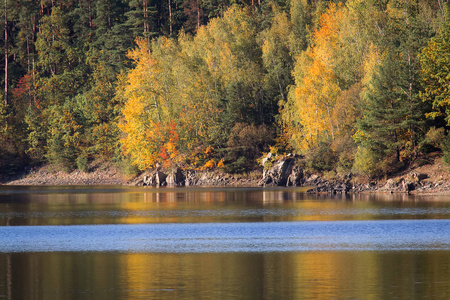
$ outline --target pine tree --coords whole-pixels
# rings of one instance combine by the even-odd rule
[[[422,74],[421,82],[423,89],[420,95],[422,100],[432,104],[432,111],[427,114],[429,117],[436,118],[441,117],[445,118],[447,124],[450,124],[450,5],[447,4],[445,21],[441,25],[437,35],[430,40],[427,45],[420,54],[420,59]]]

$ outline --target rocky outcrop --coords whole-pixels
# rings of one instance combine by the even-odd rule
[[[167,176],[166,174],[158,170],[155,171],[145,176],[144,175],[142,182],[138,182],[136,185],[152,186],[156,186],[160,187],[162,186],[166,186],[167,184],[166,180]]]
[[[344,182],[340,181],[326,181],[324,178],[314,174],[309,174],[302,169],[300,165],[297,164],[301,156],[288,155],[278,160],[273,161],[273,157],[269,155],[263,159],[264,164],[268,162],[272,159],[270,166],[265,165],[265,169],[263,173],[263,177],[258,184],[261,186],[311,186],[310,193],[346,193],[352,190],[353,187],[348,180]]]
[[[273,161],[270,167],[264,169],[263,173],[263,177],[259,183],[260,186],[280,186],[295,185],[299,180],[299,176],[302,176],[302,171],[298,168],[294,168],[295,166],[296,156],[289,155],[279,160]],[[267,163],[272,156],[270,152],[267,157],[263,159],[263,164],[266,168]]]
[[[384,184],[373,186],[372,190],[376,191],[389,192],[404,192],[408,193],[415,190],[420,189],[427,188],[425,187],[429,185],[423,181],[429,177],[426,174],[414,172],[411,172],[405,176],[401,177],[393,178],[388,179]]]
[[[173,186],[171,187],[178,186],[184,186],[185,184],[185,177],[181,169],[179,168],[177,168],[177,169],[169,173],[165,180],[166,180],[167,186]]]
[[[187,171],[185,174],[185,186],[193,186],[197,185],[198,181],[198,179],[195,175],[195,172],[193,171]]]
[[[303,183],[304,178],[304,174],[303,169],[299,166],[295,165],[292,169],[292,170],[287,180],[286,185],[287,186],[301,186]]]
[[[167,173],[161,172],[161,169],[142,175],[140,179],[135,180],[130,184],[137,186],[151,186],[158,187],[167,186],[171,187],[184,186],[256,186],[256,181],[244,175],[233,175],[211,171],[206,171],[184,170],[178,168]]]
[[[413,191],[426,192],[438,188],[441,184],[443,189],[450,188],[450,182],[446,186],[444,182],[432,183],[426,180],[428,178],[427,174],[412,171],[406,175],[378,182],[374,181],[363,183],[355,183],[351,174],[339,179],[328,180],[316,174],[310,174],[301,168],[298,157],[292,155],[288,155],[275,161],[276,157],[269,155],[262,160],[265,164],[265,168],[262,179],[257,183],[261,186],[312,186],[308,193],[319,193],[340,194],[366,192],[394,192],[409,193]]]
[[[345,194],[353,191],[355,187],[351,183],[349,178],[344,178],[344,180],[327,180],[315,174],[313,175],[306,176],[302,182],[302,186],[310,186],[314,187],[307,192],[312,193],[318,193],[339,194]]]

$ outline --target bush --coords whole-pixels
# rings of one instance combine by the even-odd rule
[[[61,141],[60,137],[54,137],[49,143],[47,150],[47,154],[46,157],[50,164],[54,166],[56,170],[60,170],[64,172],[68,172],[72,171],[75,167],[76,155],[71,149],[73,148],[65,147],[63,142]]]
[[[115,160],[115,164],[120,170],[123,175],[129,178],[133,178],[141,174],[141,172],[137,165],[132,164],[132,159],[128,156],[120,156]]]
[[[224,171],[230,173],[242,173],[251,170],[257,166],[256,160],[260,157],[263,151],[268,151],[270,143],[273,142],[273,132],[265,125],[256,126],[243,123],[237,123],[233,128],[227,143],[227,147],[223,154],[224,158]]]
[[[332,142],[331,147],[334,152],[337,158],[336,165],[336,169],[337,173],[341,175],[345,175],[351,172],[353,165],[357,147],[353,139],[349,136],[343,136],[337,138]]]
[[[321,172],[334,170],[336,163],[337,159],[336,155],[332,149],[330,143],[321,143],[315,148],[310,149],[306,156],[305,155],[306,161],[306,167],[312,171],[317,171]]]
[[[445,130],[443,127],[437,128],[433,126],[426,133],[418,145],[419,146],[419,150],[421,154],[425,154],[441,150],[443,150],[443,143],[445,139]]]
[[[269,145],[273,140],[273,132],[265,125],[256,126],[252,124],[238,123],[233,127],[227,143],[227,145],[231,151],[232,151],[246,157],[251,160],[253,160],[260,156],[262,151],[268,151]]]
[[[428,144],[436,148],[438,148],[442,149],[443,145],[443,141],[444,143],[446,138],[444,128],[439,128],[431,127],[426,134],[424,139],[423,144]]]
[[[88,172],[89,168],[88,167],[88,160],[86,156],[84,155],[80,155],[82,156],[77,157],[76,161],[77,167],[80,171],[84,172]]]
[[[353,170],[356,174],[363,175],[371,178],[373,177],[382,175],[384,171],[382,159],[376,152],[366,148],[358,147],[353,166]]]
[[[249,163],[247,158],[243,156],[241,156],[235,161],[225,164],[224,168],[223,168],[226,173],[237,174],[243,173],[249,170]]]
[[[442,152],[443,150],[443,157],[442,159],[445,164],[450,165],[450,134],[447,134],[443,140],[441,144]]]

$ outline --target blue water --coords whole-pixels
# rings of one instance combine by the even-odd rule
[[[0,227],[0,252],[45,252],[50,251],[79,252],[89,251],[110,252],[192,253],[263,252],[324,251],[363,251],[450,250],[450,220],[384,220],[380,221],[338,221],[234,223],[146,224],[128,225],[124,224],[98,225],[42,226],[8,226]]]
[[[450,196],[419,196],[400,194],[309,195],[297,188],[268,189],[200,188],[85,187],[16,187],[0,186],[0,298],[11,299],[119,300],[128,299],[250,299],[450,299]]]

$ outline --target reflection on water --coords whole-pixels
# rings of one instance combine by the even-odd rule
[[[328,196],[307,195],[299,188],[250,189],[238,188],[191,188],[81,187],[18,187],[0,186],[0,263],[0,299],[288,299],[450,299],[450,265],[449,238],[450,202],[448,196],[411,196],[399,194]],[[198,248],[200,239],[207,247],[202,251],[170,251],[168,246],[191,242]],[[257,248],[275,242],[279,244],[261,251]],[[158,251],[151,247],[162,240],[162,247]],[[47,248],[32,248],[42,242]],[[128,243],[128,248],[113,248]],[[146,245],[139,252],[136,245]],[[226,247],[237,247],[227,252]],[[298,248],[285,248],[294,245]]]
[[[448,252],[437,252],[340,252],[201,254],[150,254],[88,253],[79,254],[63,253],[0,254],[0,296],[7,299],[149,299],[331,299],[447,299],[450,295],[450,266]]]
[[[117,187],[97,187],[89,191],[84,187],[58,187],[46,189],[31,187],[9,187],[1,186],[0,191],[0,225],[51,225],[167,223],[228,222],[302,221],[365,220],[400,219],[450,219],[450,202],[431,197],[408,196],[404,194],[352,195],[341,196],[311,195],[304,193],[304,189],[267,189],[219,188],[215,189],[201,188],[177,188],[169,189]]]

